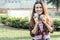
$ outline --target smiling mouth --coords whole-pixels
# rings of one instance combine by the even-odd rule
[[[40,11],[36,13],[40,14],[43,13],[41,12],[43,11]]]
[[[43,11],[37,10],[37,12],[41,12]]]
[[[38,11],[38,13],[39,13],[43,11]]]

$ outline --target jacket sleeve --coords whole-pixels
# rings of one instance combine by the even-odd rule
[[[30,31],[32,31],[34,27],[33,26],[32,24],[29,24],[29,28],[30,34],[33,38],[34,34]]]

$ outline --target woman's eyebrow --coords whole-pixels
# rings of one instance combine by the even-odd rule
[[[35,7],[38,8],[42,8],[42,6],[40,7]]]

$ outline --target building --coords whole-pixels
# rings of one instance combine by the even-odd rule
[[[29,13],[27,16],[30,16],[31,11],[36,0],[0,0],[0,14],[2,14],[2,13],[10,13],[13,14],[14,13],[8,12],[8,10],[17,10],[17,11],[20,10],[20,12],[21,12],[21,9],[23,11],[24,9],[25,13],[27,13],[28,12]],[[47,5],[47,1],[44,0],[45,4],[48,9],[48,11],[50,14],[54,15],[54,14],[52,14],[53,13],[56,11],[56,7],[50,4]],[[17,12],[15,16],[18,14]],[[51,11],[52,13],[50,13]],[[21,13],[23,15],[23,13]],[[27,10],[27,12],[26,11]],[[29,12],[30,11],[30,13]],[[10,16],[10,14],[9,15]],[[16,11],[15,11],[16,12]],[[19,14],[20,15],[20,14]]]
[[[0,0],[0,13],[5,12],[7,12],[7,10],[32,10],[33,6],[33,5],[36,0]],[[50,11],[53,10],[51,11],[56,11],[56,8],[50,4],[48,6],[46,5],[48,8],[49,12]],[[46,0],[45,3],[46,4]]]

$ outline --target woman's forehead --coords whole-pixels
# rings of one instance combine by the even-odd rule
[[[39,4],[36,4],[35,7],[41,7],[43,5]]]

